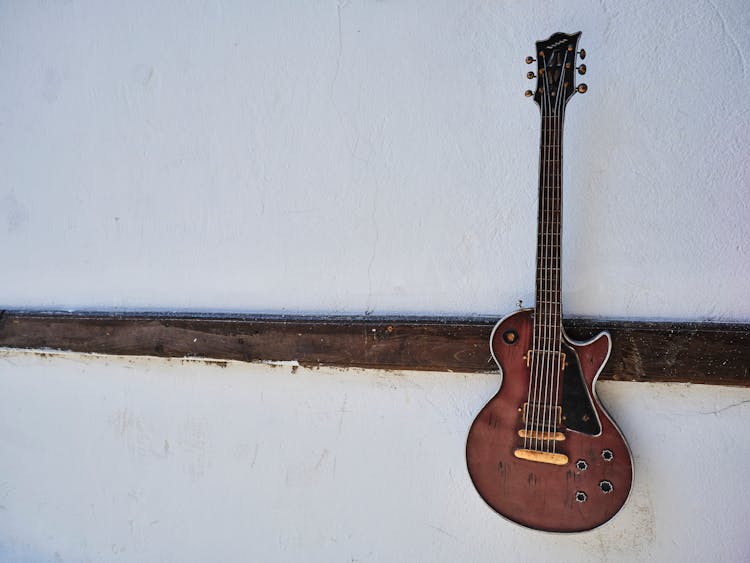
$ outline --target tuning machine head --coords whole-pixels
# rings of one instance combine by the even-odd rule
[[[582,63],[576,68],[579,75],[585,75],[587,71],[587,65]],[[576,89],[577,92],[582,94],[587,92],[588,88],[586,83],[580,83]],[[580,49],[577,53],[582,61],[586,58],[586,53],[585,49]]]
[[[536,86],[525,91],[524,95],[534,100],[544,115],[551,116],[561,114],[565,105],[574,94],[587,92],[588,88],[586,84],[576,84],[576,74],[585,75],[587,71],[586,65],[581,62],[586,56],[586,50],[577,48],[581,33],[577,32],[572,34],[554,33],[547,39],[537,41],[534,54],[525,57],[526,64],[534,66],[527,68],[526,78],[530,80],[536,80]]]

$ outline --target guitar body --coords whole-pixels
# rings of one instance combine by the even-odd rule
[[[501,389],[476,416],[468,435],[466,449],[468,471],[480,496],[499,514],[519,524],[536,529],[554,532],[573,532],[589,530],[603,524],[616,514],[628,498],[632,479],[632,464],[629,449],[622,435],[597,398],[594,385],[610,353],[610,336],[603,332],[589,342],[573,342],[562,333],[562,348],[567,356],[562,380],[561,423],[554,429],[565,438],[554,441],[555,452],[568,457],[565,464],[517,458],[517,450],[530,447],[519,434],[529,427],[523,422],[522,411],[529,398],[530,381],[533,376],[526,357],[533,346],[534,310],[524,308],[499,321],[492,334],[491,351],[503,374]]]

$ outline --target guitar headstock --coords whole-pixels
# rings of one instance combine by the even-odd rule
[[[584,49],[577,51],[577,44],[582,32],[572,34],[556,33],[549,38],[536,43],[536,58],[530,56],[526,57],[526,64],[537,63],[537,72],[529,71],[526,77],[530,79],[537,79],[536,90],[526,90],[525,96],[533,97],[544,115],[557,115],[561,114],[567,102],[576,92],[583,93],[587,92],[587,85],[583,83],[575,85],[575,71],[582,75],[586,73],[586,64],[577,65],[578,58],[585,59],[586,53]]]

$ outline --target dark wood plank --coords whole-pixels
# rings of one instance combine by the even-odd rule
[[[487,345],[495,319],[421,318],[226,316],[151,314],[48,313],[18,311],[5,311],[0,318],[0,346],[13,348],[66,350],[88,353],[169,357],[201,357],[222,360],[259,361],[297,361],[304,366],[322,365],[400,370],[423,370],[469,372],[497,371]],[[684,382],[750,386],[750,326],[741,324],[636,322],[572,319],[564,323],[571,338],[584,339],[606,329],[613,337],[612,356],[601,379],[636,381]]]

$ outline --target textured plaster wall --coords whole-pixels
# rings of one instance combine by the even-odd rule
[[[472,487],[464,465],[465,433],[474,415],[496,388],[499,376],[302,369],[231,364],[224,368],[193,361],[133,360],[4,353],[0,357],[0,558],[5,561],[176,561],[446,562],[551,561],[567,562],[698,561],[744,562],[750,560],[750,537],[747,533],[747,463],[750,447],[745,429],[750,412],[750,390],[700,386],[608,382],[601,385],[603,396],[631,442],[636,469],[634,489],[626,506],[617,517],[599,530],[571,536],[528,531],[501,519],[488,509]]]
[[[565,170],[564,299],[568,315],[750,320],[747,278],[750,271],[748,182],[750,10],[745,0],[596,2],[316,1],[265,2],[3,2],[0,6],[0,229],[2,306],[300,312],[502,314],[520,298],[532,302],[538,124],[538,109],[521,94],[527,86],[523,61],[536,40],[556,31],[583,31],[590,93],[572,99],[567,113]]]
[[[750,321],[748,188],[750,10],[744,1],[673,2],[424,2],[1,2],[0,19],[0,307],[22,307],[360,313],[501,314],[532,298],[538,112],[526,98],[523,59],[536,40],[558,30],[583,31],[590,91],[570,102],[566,127],[564,297],[567,315]],[[600,530],[577,536],[544,535],[521,529],[495,516],[473,491],[464,466],[464,436],[475,413],[497,389],[498,376],[299,369],[2,351],[0,355],[0,560],[15,561],[548,561],[748,561],[746,462],[750,457],[748,390],[700,386],[604,383],[601,392],[630,441],[637,470],[632,498],[619,516]]]

